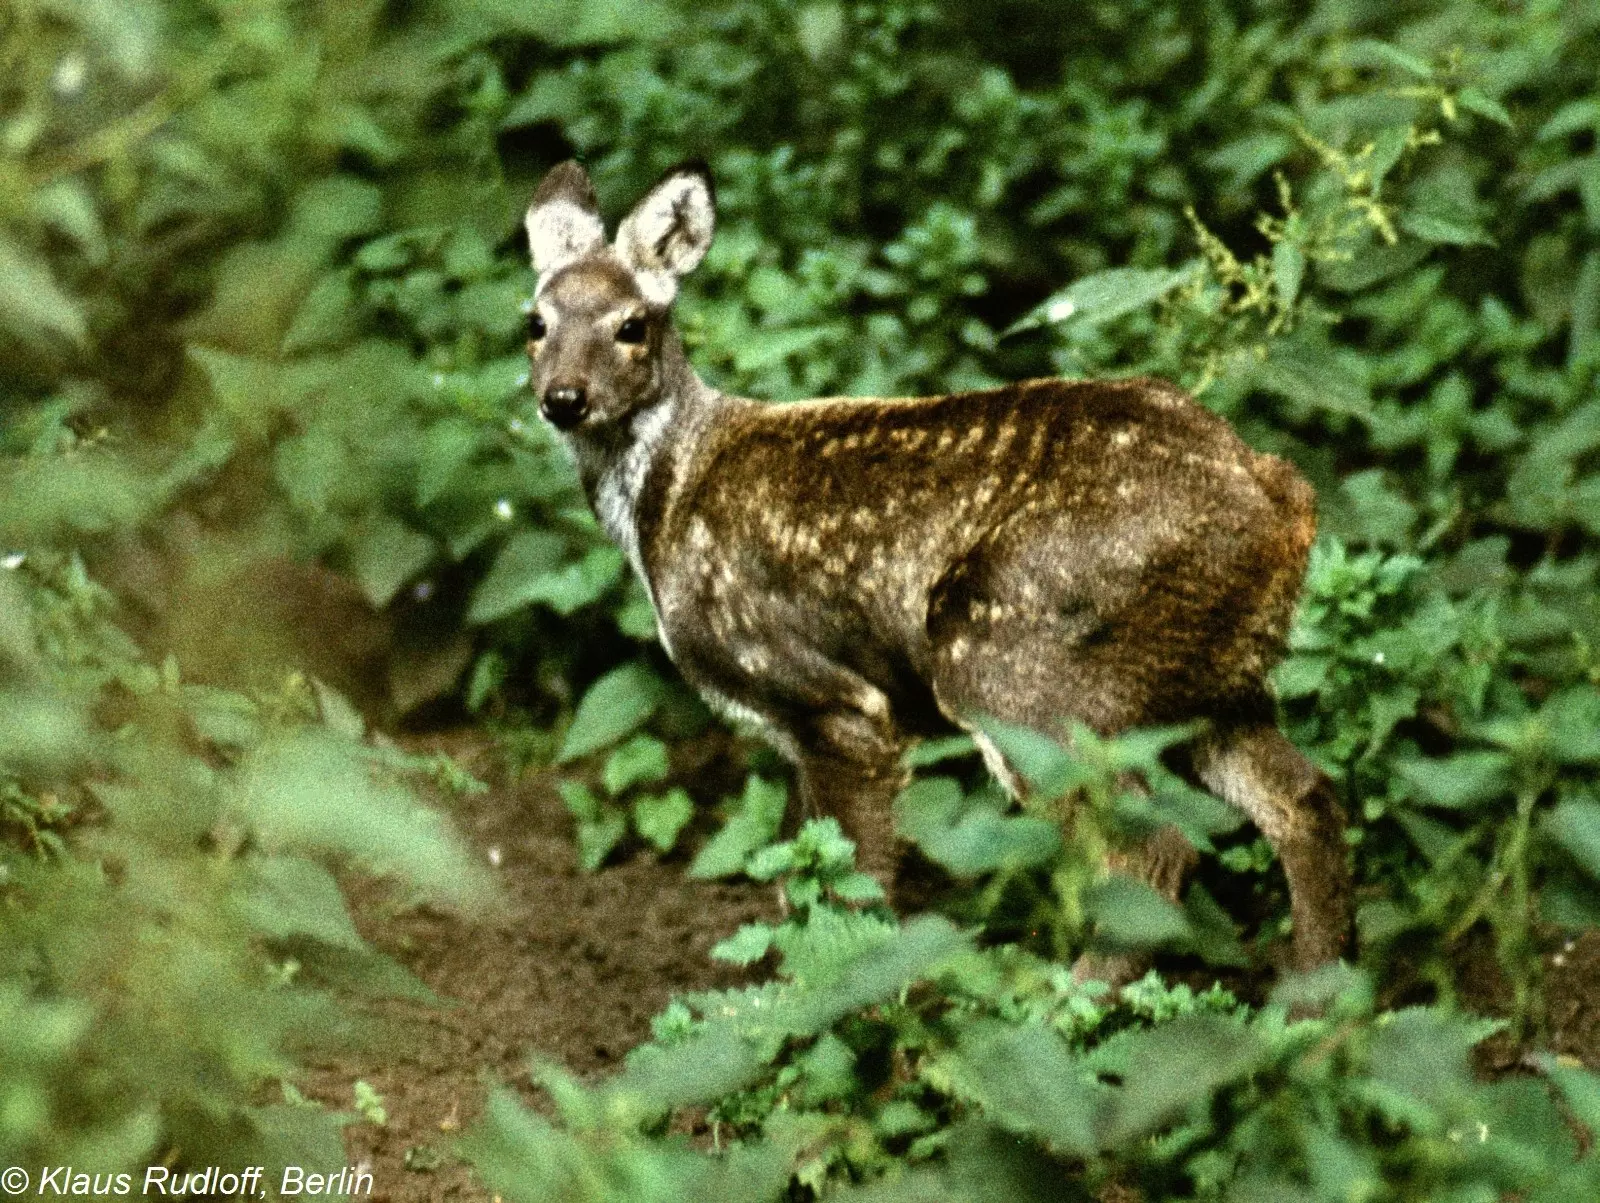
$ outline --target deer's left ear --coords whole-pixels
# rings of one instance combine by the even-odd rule
[[[619,226],[614,246],[622,258],[650,287],[645,290],[670,300],[676,289],[676,281],[700,263],[711,244],[715,226],[715,198],[709,170],[702,162],[674,167],[658,182]]]
[[[604,243],[604,231],[590,177],[577,162],[569,160],[553,168],[540,184],[526,213],[525,221],[533,267],[542,279]]]

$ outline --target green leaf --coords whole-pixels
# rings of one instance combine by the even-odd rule
[[[922,740],[913,745],[902,757],[902,764],[911,769],[924,768],[948,760],[977,754],[977,747],[970,735],[958,734],[951,736]]]
[[[239,693],[207,686],[188,685],[184,687],[184,700],[191,719],[201,737],[221,747],[240,750],[254,746],[266,732],[260,706],[253,700]]]
[[[667,745],[653,737],[641,734],[633,737],[613,750],[606,759],[602,774],[602,783],[612,796],[619,795],[633,784],[658,782],[667,775],[670,768]]]
[[[1114,874],[1090,889],[1085,898],[1086,913],[1094,925],[1095,943],[1117,949],[1148,948],[1188,941],[1192,934],[1188,921],[1182,909],[1160,895],[1147,884],[1121,874]]]
[[[80,307],[59,284],[49,264],[0,233],[0,327],[32,341],[42,334],[57,336],[79,345],[87,341],[87,323]]]
[[[1541,920],[1554,926],[1579,931],[1600,927],[1600,886],[1595,880],[1557,869],[1546,873],[1538,893],[1538,913]]]
[[[1470,838],[1454,828],[1423,813],[1409,810],[1398,810],[1393,816],[1430,864],[1437,864],[1453,855],[1463,846],[1463,841]]]
[[[483,625],[508,615],[530,602],[548,576],[566,562],[568,541],[552,530],[539,528],[517,532],[503,546],[490,571],[475,591],[467,615],[467,621],[474,625]]]
[[[633,803],[634,826],[636,830],[660,852],[665,853],[671,850],[683,828],[693,816],[695,807],[686,790],[674,788],[664,794],[641,797]]]
[[[744,870],[746,861],[752,853],[770,842],[778,834],[787,802],[787,790],[781,782],[771,782],[753,774],[747,778],[744,792],[722,829],[701,849],[690,866],[689,876],[698,879],[709,879],[729,876]]]
[[[585,872],[592,872],[596,870],[627,833],[627,815],[621,808],[605,806],[599,815],[591,821],[583,821],[579,823],[577,832],[579,865]]]
[[[609,43],[660,39],[677,27],[679,19],[674,9],[664,0],[548,0],[532,5],[514,0],[461,0],[460,10],[508,31],[531,35],[554,46],[601,46]]]
[[[1190,280],[1200,266],[1195,262],[1176,269],[1113,268],[1084,277],[1051,296],[1003,332],[1002,337],[1041,326],[1074,322],[1097,326],[1150,305]]]
[[[801,6],[796,15],[796,39],[803,52],[814,62],[820,62],[832,56],[843,44],[846,25],[844,6],[836,2],[817,2]]]
[[[1430,243],[1463,246],[1477,245],[1494,246],[1494,240],[1475,222],[1452,214],[1407,210],[1400,215],[1399,223],[1402,229],[1416,237]]]
[[[1352,512],[1352,535],[1365,542],[1390,546],[1404,546],[1417,520],[1417,508],[1396,485],[1383,469],[1373,468],[1350,474],[1341,483],[1341,492],[1348,501]]]
[[[265,435],[271,418],[280,408],[283,400],[282,373],[278,364],[234,354],[214,348],[190,344],[187,353],[203,370],[210,384],[213,397],[237,431],[255,436]]]
[[[1457,99],[1463,108],[1478,115],[1494,121],[1509,129],[1514,127],[1513,119],[1507,109],[1499,102],[1475,87],[1466,87],[1457,95]]]
[[[829,889],[837,900],[848,904],[859,905],[885,901],[887,896],[883,885],[872,875],[859,871],[846,874],[830,883]]]
[[[284,353],[290,355],[334,346],[349,341],[358,331],[358,312],[356,295],[348,273],[341,271],[324,275],[308,291],[283,338],[281,346]]]
[[[1600,804],[1590,800],[1569,799],[1560,803],[1546,815],[1542,823],[1542,830],[1546,836],[1553,839],[1570,854],[1580,867],[1593,878],[1600,881]]]
[[[1472,1048],[1505,1027],[1507,1022],[1454,1013],[1444,1008],[1410,1007],[1394,1012],[1373,1030],[1370,1053],[1373,1083],[1392,1090],[1419,1117],[1454,1105],[1473,1076],[1470,1058]]]
[[[332,175],[303,185],[296,196],[290,227],[291,236],[312,243],[318,255],[328,255],[343,241],[378,230],[383,220],[383,191],[378,185],[351,175]]]
[[[971,808],[954,823],[945,827],[923,826],[914,839],[928,858],[958,877],[970,877],[1001,870],[1011,870],[1046,864],[1058,854],[1062,846],[1061,831],[1056,823],[1034,816],[1006,816],[980,805]]]
[[[1233,967],[1249,966],[1250,958],[1238,937],[1238,929],[1227,912],[1198,881],[1191,885],[1184,897],[1183,911],[1189,928],[1188,949],[1210,964]]]
[[[1511,758],[1503,752],[1481,750],[1460,752],[1443,759],[1414,759],[1396,762],[1396,774],[1410,787],[1412,794],[1424,803],[1454,809],[1464,809],[1508,796],[1511,788]]]
[[[709,952],[713,959],[742,966],[750,965],[765,957],[772,945],[774,930],[769,924],[754,923],[742,925],[736,934],[717,943]]]
[[[1545,746],[1553,759],[1563,765],[1600,763],[1600,690],[1589,684],[1578,684],[1559,690],[1548,698],[1538,711],[1537,720],[1544,733]]]
[[[1279,340],[1265,360],[1252,362],[1242,374],[1244,379],[1256,387],[1283,397],[1311,411],[1323,411],[1368,419],[1372,409],[1372,400],[1367,382],[1368,364],[1360,357],[1305,336]]]
[[[1549,1053],[1539,1053],[1536,1057],[1543,1071],[1558,1088],[1572,1111],[1573,1116],[1592,1133],[1600,1132],[1600,1075],[1581,1066],[1569,1064],[1565,1059]]]
[[[557,790],[570,814],[582,823],[596,821],[605,809],[605,804],[585,785],[579,782],[565,780],[557,782]]]
[[[402,585],[422,571],[435,556],[434,540],[384,512],[372,512],[357,526],[350,536],[351,567],[366,596],[375,608],[385,607]]]
[[[511,105],[502,119],[502,128],[513,129],[550,121],[564,122],[582,114],[585,103],[585,91],[579,78],[569,72],[546,71],[535,75],[528,90]]]
[[[610,546],[601,546],[592,549],[579,561],[526,583],[522,601],[546,604],[560,615],[568,615],[602,597],[621,577],[626,560],[620,549]]]
[[[1360,39],[1349,44],[1344,50],[1344,59],[1353,67],[1392,66],[1419,78],[1432,78],[1433,68],[1426,61],[1391,44],[1373,39]]]
[[[359,711],[345,696],[318,678],[312,677],[311,682],[323,723],[337,735],[354,742],[363,739],[365,735],[365,721]]]
[[[1535,135],[1535,140],[1544,141],[1564,137],[1573,133],[1600,130],[1600,97],[1589,96],[1566,103],[1543,124]]]
[[[69,694],[57,689],[32,688],[23,690],[0,690],[0,784],[11,774],[56,774],[70,769],[93,749],[87,709],[74,703]]]
[[[316,727],[270,738],[246,755],[239,768],[236,807],[263,849],[344,855],[379,872],[398,875],[436,897],[463,902],[482,901],[489,883],[478,861],[448,830],[437,813],[419,807],[410,793],[396,784],[382,780],[361,749]]]
[[[1571,303],[1571,324],[1568,343],[1568,368],[1576,369],[1594,344],[1600,340],[1600,250],[1591,250],[1585,257],[1572,290]],[[1590,522],[1589,529],[1593,532],[1600,529],[1600,522]]]
[[[1132,1041],[1123,1073],[1123,1085],[1097,1119],[1096,1132],[1101,1146],[1118,1146],[1147,1136],[1172,1122],[1191,1108],[1206,1106],[1221,1086],[1250,1075],[1267,1052],[1254,1032],[1223,1016],[1205,1013],[1181,1015],[1152,1030],[1139,1032]]]
[[[1319,692],[1327,682],[1334,662],[1331,656],[1299,654],[1288,657],[1273,670],[1272,679],[1278,697],[1286,700],[1311,696]]]
[[[1006,762],[1033,786],[1042,800],[1054,799],[1088,779],[1089,770],[1057,739],[1025,727],[984,717],[979,723],[981,730],[991,740]]]
[[[1094,1121],[1109,1092],[1092,1078],[1057,1033],[1040,1026],[983,1021],[972,1025],[960,1038],[949,1066],[958,1092],[976,1102],[990,1120],[1012,1131],[1042,1138],[1058,1155],[1088,1157],[1098,1150]]]
[[[1287,310],[1294,305],[1299,296],[1306,264],[1305,255],[1298,247],[1287,241],[1280,241],[1274,244],[1272,253],[1273,283],[1280,305]]]
[[[664,688],[659,678],[646,665],[629,661],[601,677],[586,692],[566,732],[555,763],[565,763],[609,745],[633,733],[655,713],[663,698]]]
[[[913,917],[898,929],[890,928],[888,939],[868,938],[847,962],[832,967],[825,984],[790,996],[774,1022],[794,1035],[812,1035],[827,1029],[844,1016],[857,1009],[892,999],[909,985],[933,976],[972,949],[972,938],[941,915],[924,914]],[[847,915],[844,920],[875,926],[880,922],[865,916]],[[813,912],[813,923],[827,923],[828,911]]]
[[[308,937],[336,947],[364,951],[367,946],[353,924],[345,901],[333,875],[320,865],[298,856],[251,856],[242,867],[238,906],[247,923],[271,939],[283,940],[295,937]]]
[[[833,332],[829,326],[815,327],[762,329],[748,331],[739,341],[733,351],[733,366],[740,372],[755,372],[764,370],[811,349]]]
[[[466,466],[480,445],[481,434],[478,427],[461,419],[445,419],[434,424],[425,431],[418,443],[416,492],[417,504],[426,507],[439,499],[446,489]]]

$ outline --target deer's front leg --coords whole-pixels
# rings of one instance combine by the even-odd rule
[[[796,732],[797,758],[801,804],[806,817],[835,816],[847,836],[857,843],[857,867],[875,876],[887,888],[891,888],[898,859],[892,808],[894,798],[905,782],[906,772],[900,761],[903,742],[888,722],[857,710],[841,710],[817,716]]]
[[[891,886],[896,862],[892,803],[906,776],[899,761],[906,742],[884,691],[853,669],[834,660],[805,637],[803,616],[770,595],[758,620],[746,624],[766,633],[760,643],[738,644],[717,628],[714,606],[699,605],[700,625],[685,624],[672,633],[676,659],[687,678],[724,709],[757,720],[774,744],[797,766],[802,813],[807,817],[834,817],[857,846],[857,866]]]

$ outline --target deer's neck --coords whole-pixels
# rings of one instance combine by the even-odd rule
[[[652,535],[703,441],[727,409],[749,403],[723,394],[699,380],[676,338],[672,336],[662,350],[662,388],[658,401],[633,413],[628,420],[607,431],[573,440],[583,488],[602,526],[623,551],[654,601],[648,552]]]

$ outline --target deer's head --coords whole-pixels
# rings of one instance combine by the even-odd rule
[[[670,337],[668,314],[679,280],[700,262],[712,241],[715,221],[714,194],[709,174],[701,164],[671,169],[620,224],[614,243],[607,244],[592,185],[582,166],[570,161],[551,170],[537,190],[525,218],[533,264],[538,280],[527,333],[533,385],[543,416],[562,431],[574,431],[619,422],[659,399],[663,384],[663,342]]]

